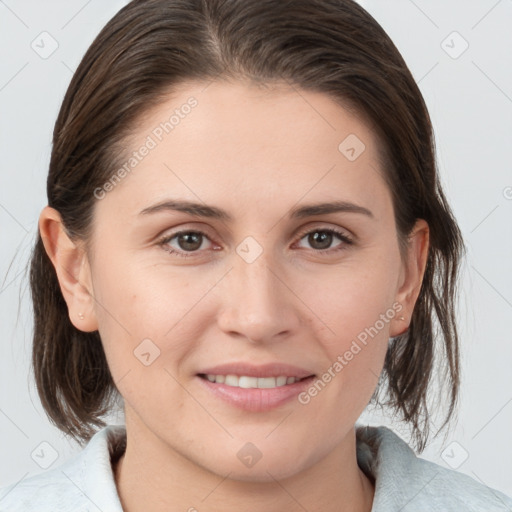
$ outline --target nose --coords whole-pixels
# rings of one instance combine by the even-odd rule
[[[293,291],[293,285],[282,266],[277,266],[265,250],[255,261],[248,262],[234,253],[232,269],[223,281],[221,293],[222,297],[218,319],[218,326],[224,332],[232,336],[243,338],[253,343],[272,343],[297,333],[301,322],[301,317],[298,308],[301,302]]]

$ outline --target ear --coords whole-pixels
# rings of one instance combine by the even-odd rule
[[[66,302],[71,323],[78,329],[85,332],[91,332],[98,329],[97,320],[95,314],[90,268],[87,256],[82,244],[72,242],[65,229],[59,212],[53,208],[46,206],[41,212],[39,220],[39,229],[45,249],[56,271],[61,291]]]
[[[398,290],[395,301],[402,305],[402,310],[397,311],[397,315],[392,323],[390,331],[390,336],[397,336],[404,333],[408,329],[416,301],[419,295],[422,283],[427,261],[429,246],[429,227],[426,221],[422,219],[418,219],[409,236],[405,255],[400,274]]]

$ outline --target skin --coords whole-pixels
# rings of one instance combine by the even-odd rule
[[[113,378],[126,403],[127,451],[114,471],[119,494],[125,511],[243,510],[371,511],[375,484],[357,467],[354,424],[369,401],[383,367],[389,337],[406,330],[421,286],[428,248],[428,224],[418,219],[409,239],[407,251],[401,258],[390,192],[381,174],[376,136],[366,124],[324,94],[277,85],[265,88],[245,83],[215,82],[209,84],[191,83],[180,85],[164,104],[146,113],[129,142],[130,153],[140,147],[154,128],[193,95],[199,104],[137,165],[136,169],[95,205],[93,231],[88,246],[66,237],[58,212],[46,206],[40,216],[40,231],[60,282],[73,324],[82,331],[99,330]],[[208,366],[237,361],[261,364],[276,361],[296,365],[320,377],[351,345],[354,339],[398,302],[403,308],[307,405],[294,399],[268,412],[242,411],[207,392],[196,374]],[[202,202],[228,211],[231,221],[200,217],[169,210],[141,215],[143,209],[170,198]],[[341,211],[292,220],[287,216],[294,207],[339,200],[366,207],[373,215]],[[184,229],[205,232],[188,259],[170,253],[157,239]],[[160,355],[147,367],[134,354],[134,350],[147,337],[160,349]],[[351,133],[365,143],[365,150],[352,162],[337,147]],[[235,250],[248,235],[255,239],[263,252],[249,264]],[[336,228],[354,241],[350,245],[335,236],[323,246],[306,234]],[[260,460],[248,469],[236,454],[249,441],[263,454]],[[185,254],[187,246],[176,237],[166,245]]]

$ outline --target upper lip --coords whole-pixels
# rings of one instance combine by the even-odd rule
[[[238,376],[263,377],[276,377],[283,376],[299,378],[300,379],[314,375],[314,373],[303,368],[298,367],[286,364],[276,363],[272,363],[261,365],[255,365],[242,362],[235,362],[207,368],[197,373],[200,374],[209,375],[233,375]]]

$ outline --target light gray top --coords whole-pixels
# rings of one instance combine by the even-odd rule
[[[417,457],[413,450],[399,437],[386,427],[357,427],[357,454],[359,467],[375,482],[375,492],[372,512],[463,512],[512,512],[512,500],[504,494],[483,485],[465,475]],[[60,466],[0,489],[0,512],[122,512],[113,474],[112,460],[117,460],[126,447],[126,431],[124,425],[109,425],[96,433],[84,449]]]

